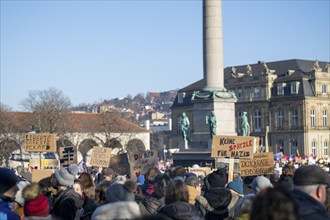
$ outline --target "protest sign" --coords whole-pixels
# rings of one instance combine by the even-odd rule
[[[113,155],[111,156],[110,161],[110,168],[113,169],[114,172],[120,175],[126,175],[130,173],[130,165],[128,159],[127,153],[122,153],[124,154]]]
[[[93,148],[90,162],[90,166],[96,166],[109,167],[110,160],[111,156],[111,148],[102,147],[94,146],[94,148]]]
[[[151,150],[150,151],[146,151],[143,155],[141,162],[141,173],[145,174],[148,170],[148,169],[152,167],[157,167],[158,169],[158,160],[157,151]]]
[[[255,146],[255,139],[254,137],[246,136],[213,136],[211,157],[220,157],[241,158],[252,158],[254,146]]]
[[[32,172],[32,182],[37,183],[41,180],[43,179],[51,176],[53,172],[52,170],[42,170],[34,169]]]
[[[25,134],[25,151],[28,152],[56,152],[56,135],[54,134]]]
[[[68,167],[70,164],[77,163],[77,155],[75,151],[73,146],[68,146],[64,147],[60,147],[59,157],[60,161],[60,166],[61,168]]]
[[[202,176],[204,177],[210,173],[212,172],[212,171],[211,167],[202,167],[196,168],[188,167],[188,172],[190,173],[194,173],[198,176]]]
[[[30,158],[29,163],[30,168],[31,166],[35,169],[55,169],[59,168],[59,160],[55,159],[31,159]]]
[[[253,159],[240,159],[240,170],[241,176],[250,176],[268,174],[273,174],[274,172],[274,157],[273,152],[266,152],[264,153],[257,153],[253,154]]]

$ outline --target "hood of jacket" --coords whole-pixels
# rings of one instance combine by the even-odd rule
[[[109,203],[101,206],[97,208],[96,209],[93,214],[92,217],[93,220],[100,220],[129,219],[135,219],[141,216],[140,211],[138,204],[134,201],[121,201],[119,202]]]
[[[177,201],[179,202],[172,203],[165,206],[159,210],[158,214],[167,216],[168,217],[174,219],[187,219],[185,220],[192,219],[201,219],[199,214],[195,206],[192,205],[187,202]]]
[[[226,209],[230,203],[232,199],[232,195],[229,189],[228,189],[224,187],[215,187],[217,188],[212,188],[205,192],[204,196],[210,205],[211,206],[215,209],[218,210]]]

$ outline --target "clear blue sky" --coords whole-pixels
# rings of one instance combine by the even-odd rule
[[[202,0],[190,0],[178,1],[174,0],[152,1],[126,0],[116,1],[107,0],[101,1],[1,1],[1,102],[15,110],[22,110],[20,103],[33,90],[45,90],[53,86],[62,91],[74,104],[99,102],[108,99],[141,93],[165,91],[184,87],[202,78],[203,74],[202,49]],[[330,19],[329,15],[330,7],[329,0],[275,1],[236,1],[223,0],[224,67],[254,63],[260,60],[268,62],[289,59],[300,59],[330,61]]]

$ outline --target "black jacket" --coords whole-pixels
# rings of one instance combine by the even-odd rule
[[[330,218],[324,206],[319,202],[309,195],[301,191],[297,190],[293,190],[292,193],[293,197],[295,200],[298,210],[299,219],[302,220],[330,220]]]
[[[156,214],[158,210],[164,206],[165,206],[165,199],[163,198],[159,199],[151,197],[143,199],[139,205],[141,213],[142,216],[146,216],[154,214]]]
[[[228,205],[230,204],[232,197],[232,195],[229,189],[222,187],[215,187],[217,188],[212,188],[206,192],[205,192],[204,196],[200,196],[196,198],[196,202],[195,205],[202,216],[207,220],[211,220],[215,219],[219,220],[224,219],[228,217]]]
[[[83,200],[77,192],[75,192],[73,188],[67,188],[66,190],[60,191],[54,199],[53,204],[54,204],[53,209],[51,213],[55,218],[55,219],[62,220],[79,220],[80,216],[79,211],[83,204]]]
[[[179,201],[178,202],[172,203],[165,206],[159,210],[156,216],[158,219],[169,220],[202,220],[202,219],[196,208],[192,205],[187,202],[183,202]]]

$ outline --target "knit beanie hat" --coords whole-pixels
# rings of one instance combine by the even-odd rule
[[[105,196],[108,203],[112,203],[122,201],[134,201],[135,195],[134,197],[134,193],[130,192],[125,185],[117,183],[114,183],[107,188]]]
[[[237,178],[232,181],[228,183],[226,187],[233,190],[239,194],[243,194],[243,181],[239,178]]]
[[[127,179],[126,178],[126,177],[122,175],[119,175],[115,178],[114,183],[123,184],[125,183]]]
[[[0,194],[2,194],[6,192],[10,189],[17,184],[17,177],[15,173],[11,169],[5,168],[0,168]]]
[[[266,188],[273,187],[273,186],[268,178],[267,178],[263,176],[258,176],[253,180],[252,185],[252,190],[254,194],[256,194],[262,190]]]
[[[75,180],[77,175],[79,171],[79,169],[78,165],[74,164],[70,164],[67,168],[64,168],[56,170],[54,174],[57,181],[60,186],[71,186],[74,184],[74,180]]]
[[[225,168],[222,168],[218,169],[212,173],[207,177],[207,180],[209,184],[210,188],[220,187],[224,187],[226,185],[227,181],[227,175],[226,170]]]
[[[40,188],[38,184],[34,183],[24,188],[23,192],[23,196],[25,200],[24,208],[24,212],[25,216],[30,216],[43,217],[48,216],[50,211],[50,207],[49,202],[45,195],[40,192]]]

